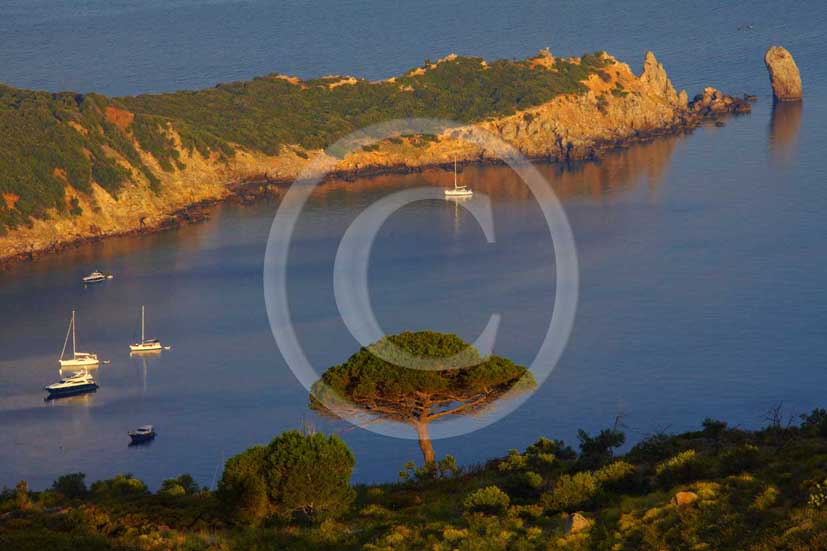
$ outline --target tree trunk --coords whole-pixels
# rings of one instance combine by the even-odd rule
[[[419,439],[419,443],[423,456],[425,464],[435,463],[435,453],[429,436],[427,423],[417,423],[415,426]]]

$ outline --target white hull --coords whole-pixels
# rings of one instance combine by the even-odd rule
[[[96,367],[100,363],[97,354],[77,351],[75,331],[76,333],[75,311],[72,311],[72,316],[64,345],[59,358],[59,364],[61,369],[68,367]],[[69,359],[64,359],[70,332],[72,339],[72,357]]]
[[[159,343],[147,343],[145,344],[134,344],[129,346],[131,352],[151,352],[158,351],[162,350],[162,345]]]
[[[83,367],[96,366],[100,363],[97,356],[88,356],[90,357],[68,359],[66,360],[59,360],[60,368],[71,367]]]

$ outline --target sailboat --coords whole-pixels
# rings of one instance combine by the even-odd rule
[[[98,356],[93,353],[81,352],[77,351],[76,344],[76,314],[73,309],[69,328],[59,360],[59,364],[61,369],[65,367],[74,367],[97,366],[99,362]],[[70,332],[72,337],[72,357],[69,359],[64,359]]]
[[[131,344],[129,347],[131,352],[145,352],[158,351],[162,350],[162,345],[158,339],[145,339],[145,308],[142,304],[141,315],[141,339],[139,343]]]
[[[469,189],[465,186],[459,186],[457,180],[457,165],[456,158],[454,158],[454,185],[453,189],[445,189],[443,194],[447,197],[470,197],[473,195],[473,191]]]

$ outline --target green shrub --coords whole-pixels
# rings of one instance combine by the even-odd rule
[[[230,521],[240,524],[254,524],[268,517],[272,511],[263,469],[266,462],[267,448],[260,446],[255,446],[227,460],[223,474],[218,486],[216,495],[225,508]]]
[[[588,433],[581,429],[578,433],[580,452],[579,461],[583,469],[592,469],[600,467],[610,461],[613,456],[613,449],[622,446],[625,441],[625,434],[619,430],[613,429],[604,429],[596,437],[591,437]]]
[[[543,505],[551,512],[574,512],[589,507],[599,492],[600,483],[592,472],[581,472],[571,475],[562,475],[555,483],[553,489],[542,497]]]
[[[53,490],[69,498],[80,498],[86,495],[88,491],[85,482],[85,473],[78,472],[64,475],[55,480],[52,485]]]
[[[818,436],[827,437],[827,410],[818,408],[820,409],[814,409],[810,414],[803,414],[800,416],[802,420],[801,428],[805,433]]]
[[[703,477],[704,472],[703,467],[699,458],[694,450],[690,449],[679,453],[671,458],[657,465],[655,471],[656,480],[662,486],[668,488],[677,484],[689,482]]]
[[[626,454],[626,458],[635,463],[642,462],[660,462],[674,455],[679,451],[674,437],[668,434],[658,433],[648,437],[638,443]]]
[[[114,498],[145,495],[149,493],[147,487],[141,480],[134,478],[132,474],[120,474],[111,479],[98,481],[94,482],[91,487],[92,494],[98,497],[109,498]]]
[[[713,444],[715,452],[716,454],[720,449],[727,432],[727,423],[722,421],[706,418],[702,424],[704,436],[708,438]]]
[[[381,505],[377,504],[369,504],[360,510],[359,513],[360,516],[376,518],[385,518],[391,516],[391,512],[386,508]]]
[[[750,471],[759,465],[760,459],[759,449],[755,446],[751,444],[742,444],[721,454],[720,458],[721,470],[722,474],[737,474],[746,471]]]
[[[533,444],[527,447],[524,453],[520,454],[518,450],[510,449],[507,457],[498,463],[497,467],[500,472],[511,472],[529,469],[546,473],[552,470],[557,464],[559,460],[571,460],[577,455],[561,441],[556,441],[545,438],[540,438]]]
[[[808,506],[813,509],[822,509],[827,507],[827,478],[822,482],[817,484],[809,494],[808,502]]]
[[[510,472],[526,468],[528,464],[528,457],[519,453],[519,451],[515,449],[510,449],[506,458],[499,463],[497,467],[500,472]]]
[[[515,496],[524,497],[536,497],[539,493],[544,483],[543,477],[538,473],[531,471],[516,472],[508,478],[506,487],[509,493]]]
[[[460,472],[460,467],[457,465],[455,457],[451,455],[446,455],[443,459],[430,463],[426,463],[422,467],[418,467],[414,461],[409,461],[403,466],[404,470],[399,471],[398,475],[401,482],[418,482],[450,478],[456,475]]]
[[[230,459],[227,463],[218,489],[218,497],[234,516],[237,522],[255,522],[272,515],[286,520],[298,515],[309,520],[321,520],[327,517],[334,517],[346,511],[355,497],[355,491],[348,485],[355,461],[352,453],[338,437],[320,434],[304,435],[297,431],[289,431],[276,438],[266,447],[258,446]]]
[[[502,514],[507,510],[510,504],[510,499],[508,495],[496,486],[492,485],[475,491],[466,498],[463,503],[465,510],[471,512],[480,512],[488,514]]]
[[[601,468],[594,473],[595,478],[602,487],[608,490],[615,491],[622,491],[631,489],[634,485],[636,470],[632,464],[621,460],[612,463]]]
[[[191,495],[199,493],[201,489],[190,474],[183,474],[176,478],[164,480],[159,490],[159,494],[172,496]]]

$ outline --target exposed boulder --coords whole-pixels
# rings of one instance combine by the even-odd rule
[[[565,534],[574,534],[589,529],[594,522],[578,512],[577,512],[570,515],[566,522],[565,529]]]
[[[697,501],[699,497],[696,493],[689,491],[681,491],[676,493],[673,499],[673,504],[678,507],[682,507],[690,505]]]
[[[768,70],[775,100],[778,101],[794,101],[801,100],[802,96],[802,84],[799,70],[790,52],[781,46],[772,46],[767,51],[764,58],[765,63]]]
[[[726,113],[747,113],[751,111],[751,106],[749,102],[743,99],[732,97],[712,87],[706,87],[702,94],[697,95],[689,106],[690,111],[702,117],[710,117]]]

